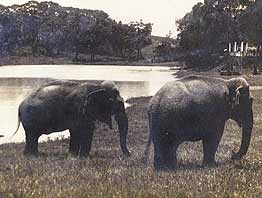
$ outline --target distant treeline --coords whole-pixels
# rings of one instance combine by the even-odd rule
[[[177,40],[178,46],[181,51],[188,54],[189,60],[197,67],[203,65],[214,66],[215,63],[227,47],[229,43],[240,42],[246,42],[255,47],[262,45],[262,0],[205,0],[204,3],[199,3],[194,6],[191,12],[187,13],[181,20],[177,20],[178,30],[179,32]]]
[[[77,60],[80,54],[85,54],[90,55],[91,62],[95,57],[95,55],[104,55],[118,57],[129,60],[136,60],[142,58],[141,49],[152,43],[150,37],[152,29],[152,24],[141,21],[124,24],[111,19],[107,13],[99,10],[95,10],[81,9],[69,7],[63,7],[56,3],[50,2],[42,2],[30,1],[22,5],[13,5],[8,7],[0,5],[0,56],[17,55],[25,56],[29,55],[38,56],[43,55],[52,57],[56,57],[61,55],[70,56]]]

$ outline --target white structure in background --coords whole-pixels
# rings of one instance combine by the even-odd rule
[[[238,44],[237,42],[231,43],[228,44],[228,49],[223,50],[226,52],[227,50],[231,57],[232,56],[257,56],[259,51],[260,53],[262,50],[262,46],[255,47],[253,46],[249,46],[249,44],[242,41],[238,46]]]
[[[244,50],[244,42],[242,40],[240,50],[242,53]]]

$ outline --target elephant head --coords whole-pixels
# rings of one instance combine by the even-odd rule
[[[236,121],[241,128],[242,126],[242,136],[241,145],[239,151],[236,153],[233,152],[232,159],[236,159],[234,160],[241,159],[246,154],[250,143],[253,125],[253,112],[252,107],[253,99],[250,93],[249,89],[249,85],[245,79],[241,78],[234,78],[230,80],[229,79],[228,84],[230,92],[230,118]]]
[[[89,114],[89,116],[93,116],[95,119],[105,123],[112,129],[112,121],[111,117],[114,116],[117,123],[120,135],[120,144],[123,154],[129,157],[130,153],[127,147],[127,140],[126,142],[128,131],[128,119],[125,111],[124,102],[123,98],[121,97],[118,89],[114,82],[110,81],[104,81],[98,86],[99,88],[89,93],[86,97],[84,101],[84,105],[83,112],[85,114]]]

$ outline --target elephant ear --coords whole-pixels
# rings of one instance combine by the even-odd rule
[[[109,97],[105,89],[99,89],[91,92],[85,97],[82,108],[82,112],[81,112],[83,116],[90,116],[97,120],[104,122],[108,124],[111,129],[112,127],[111,113],[112,111],[112,102]]]
[[[93,91],[88,94],[85,98],[81,109],[82,109],[82,113],[84,116],[87,112],[86,111],[87,106],[90,105],[94,105],[96,100],[98,99],[99,95],[103,95],[105,91],[105,89],[99,89],[94,91]]]

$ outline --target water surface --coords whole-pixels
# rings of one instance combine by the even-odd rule
[[[53,79],[82,80],[92,81],[97,83],[102,80],[111,80],[115,81],[120,90],[121,95],[126,99],[133,97],[146,96],[153,95],[164,84],[169,81],[174,80],[174,76],[172,75],[174,71],[167,67],[133,66],[94,66],[72,65],[26,65],[22,66],[6,66],[0,67],[0,125],[1,127],[0,134],[5,135],[5,138],[0,139],[0,143],[7,142],[17,142],[24,141],[24,131],[21,125],[17,134],[11,138],[10,137],[15,130],[17,125],[17,109],[20,103],[25,97],[29,93],[41,85]],[[45,135],[41,136],[40,141],[46,140],[48,138],[54,138],[64,136],[68,136],[68,132],[66,131],[62,133],[55,133],[47,136]]]

